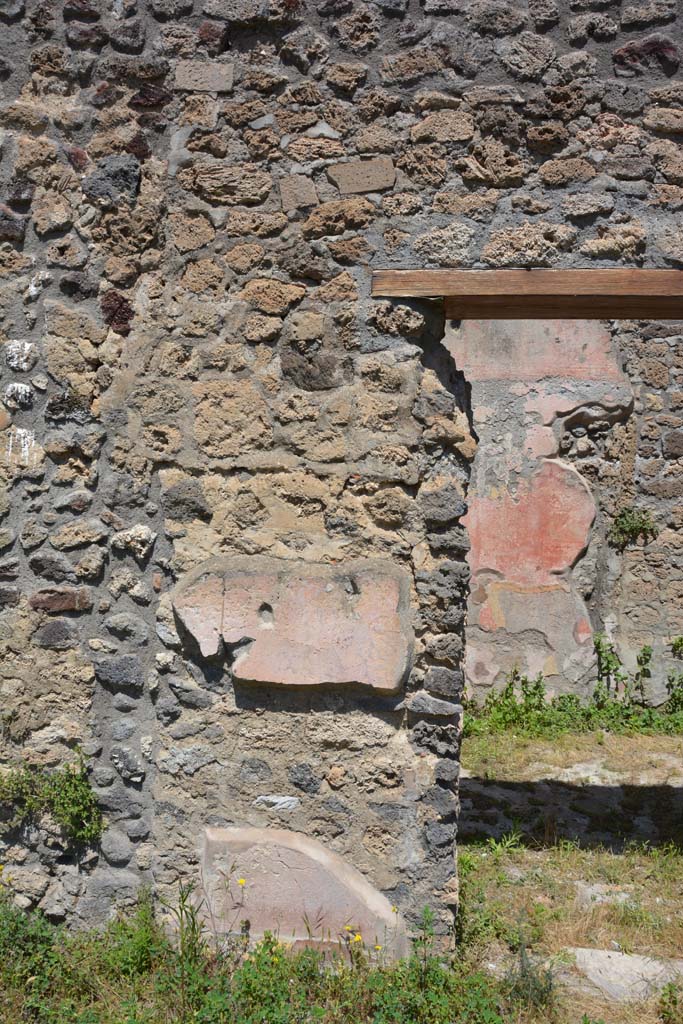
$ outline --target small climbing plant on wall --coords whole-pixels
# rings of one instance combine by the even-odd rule
[[[650,511],[629,507],[621,510],[615,517],[608,532],[608,541],[614,547],[622,551],[628,546],[635,543],[642,537],[645,542],[655,538],[659,532]]]
[[[80,758],[78,763],[51,771],[28,765],[22,765],[0,772],[0,827],[11,828],[19,827],[37,818],[44,813],[49,813],[72,843],[85,845],[96,842],[101,836],[103,829],[103,818],[94,793],[91,787],[85,762]]]

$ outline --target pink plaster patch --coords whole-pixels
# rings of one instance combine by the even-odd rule
[[[204,833],[202,880],[208,903],[201,906],[213,930],[222,935],[240,933],[242,921],[249,921],[251,938],[261,938],[267,931],[294,947],[309,946],[339,951],[349,933],[360,934],[368,948],[381,944],[384,956],[392,959],[409,955],[410,945],[406,924],[386,897],[376,889],[349,862],[314,838],[282,829],[246,827],[207,828]],[[241,875],[245,885],[237,884]]]
[[[404,681],[411,663],[412,635],[408,622],[409,579],[393,567],[376,562],[354,563],[344,568],[253,557],[249,559],[215,559],[176,587],[173,604],[176,615],[197,642],[203,655],[211,658],[220,652],[224,644],[233,649],[232,674],[237,681],[289,686],[316,686],[330,684],[360,684],[381,692],[395,692]]]
[[[625,418],[633,403],[633,394],[610,333],[597,321],[462,321],[447,334],[445,344],[471,386],[472,403],[479,439],[468,496],[469,512],[464,521],[471,539],[472,585],[468,605],[466,672],[470,685],[483,692],[494,683],[499,684],[514,666],[531,675],[540,670],[566,688],[584,684],[592,665],[591,627],[579,579],[572,572],[588,545],[596,508],[589,487],[573,468],[559,460],[559,440],[565,430],[599,420]]]
[[[574,630],[574,638],[577,644],[583,644],[592,637],[592,631],[590,623],[586,617],[583,617],[575,623]]]
[[[527,482],[522,483],[516,497],[505,491],[492,497],[472,496],[468,513],[464,520],[471,542],[469,560],[473,574],[483,570],[494,571],[510,582],[532,585],[541,585],[557,582],[557,576],[570,568],[587,545],[591,526],[595,515],[595,504],[587,484],[574,469],[558,462],[546,461],[538,472]]]
[[[535,458],[540,458],[554,455],[557,449],[557,441],[551,428],[539,424],[535,424],[526,430],[525,439],[525,447],[527,454]]]
[[[466,320],[462,322],[456,336],[452,334],[450,348],[458,367],[469,381],[500,380],[537,380],[548,377],[622,382],[623,378],[612,352],[611,339],[607,330],[597,321],[548,320],[504,321]]]
[[[496,621],[496,617],[493,609],[490,604],[485,603],[480,612],[478,619],[479,626],[484,630],[489,631],[493,631],[498,628],[501,624]]]

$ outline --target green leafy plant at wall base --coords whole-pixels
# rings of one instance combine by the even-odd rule
[[[656,525],[649,511],[632,508],[621,509],[614,519],[608,533],[608,540],[611,545],[620,550],[624,550],[628,545],[636,543],[640,537],[647,541],[656,537],[658,532]]]
[[[425,914],[411,955],[396,962],[387,961],[375,943],[353,942],[353,957],[345,950],[292,949],[267,932],[256,944],[213,943],[203,931],[190,887],[185,888],[177,905],[169,907],[177,927],[169,933],[156,918],[150,898],[146,893],[136,911],[122,912],[101,931],[72,931],[47,921],[39,912],[23,912],[0,888],[0,1020],[36,1024],[512,1024],[502,1005],[506,996],[496,979],[433,950],[431,914]]]
[[[673,983],[669,983],[664,988],[661,994],[659,1009],[661,1021],[665,1024],[683,1024],[683,989],[680,985]]]
[[[666,705],[666,710],[671,714],[679,714],[683,713],[683,673],[670,672],[668,676],[666,686],[668,697]]]
[[[617,654],[614,644],[610,642],[604,633],[596,632],[593,638],[594,649],[597,659],[597,679],[598,687],[604,689],[604,697],[601,692],[596,698],[596,703],[604,702],[607,694],[615,692],[624,687],[627,680],[627,675]]]
[[[548,695],[542,674],[531,680],[514,669],[507,677],[505,685],[499,692],[490,691],[481,707],[470,701],[466,702],[467,713],[463,725],[463,736],[468,737],[510,732],[529,737],[553,737],[561,734],[595,732],[600,730],[629,734],[683,735],[683,673],[669,672],[666,686],[668,699],[660,708],[646,704],[646,683],[650,679],[653,651],[649,645],[643,646],[637,654],[637,671],[631,675],[623,666],[612,643],[604,634],[596,633],[593,638],[597,661],[597,678],[592,695],[583,702],[577,694]]]
[[[18,827],[48,812],[72,842],[79,844],[91,844],[100,839],[103,829],[103,821],[101,812],[90,784],[85,763],[82,759],[76,764],[52,771],[24,765],[0,772],[0,819],[6,827]]]

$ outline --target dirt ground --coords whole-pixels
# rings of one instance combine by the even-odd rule
[[[642,1001],[621,1002],[603,993],[577,970],[573,948],[586,948],[658,958],[683,958],[683,740],[679,737],[572,735],[546,741],[521,739],[508,734],[465,739],[463,757],[461,832],[459,850],[462,897],[462,940],[476,962],[499,975],[515,968],[522,948],[541,974],[549,968],[553,977],[555,1010],[521,1015],[520,1020],[552,1020],[562,1024],[667,1024],[683,1018],[665,1016],[658,993]]]

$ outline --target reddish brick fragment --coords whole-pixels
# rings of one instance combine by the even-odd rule
[[[65,153],[68,160],[72,167],[78,172],[84,171],[89,161],[89,156],[85,150],[76,146],[70,146],[65,149]]]
[[[616,73],[628,76],[645,73],[653,64],[659,64],[664,72],[668,74],[675,72],[680,64],[680,50],[672,38],[661,33],[654,33],[641,39],[631,41],[614,51],[612,55]]]
[[[116,332],[126,336],[130,330],[130,323],[135,312],[126,297],[114,289],[110,289],[101,298],[100,305],[105,322]]]
[[[49,587],[36,592],[30,597],[29,604],[35,610],[41,610],[51,613],[59,613],[69,611],[78,612],[91,610],[93,603],[91,591],[88,587]]]
[[[137,92],[132,95],[128,102],[129,106],[134,109],[146,109],[162,107],[171,102],[173,95],[167,90],[150,83],[144,83]]]

